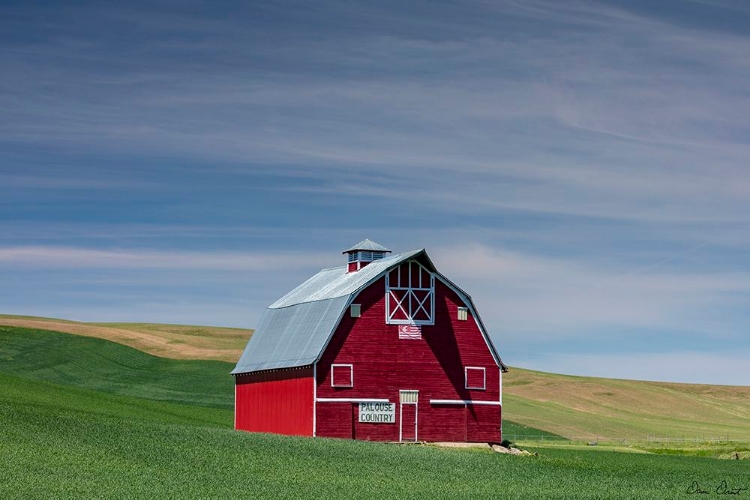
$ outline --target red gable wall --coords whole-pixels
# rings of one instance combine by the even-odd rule
[[[500,371],[471,313],[467,321],[457,321],[457,307],[466,305],[452,289],[435,279],[435,325],[422,326],[422,340],[399,339],[397,325],[387,325],[385,307],[385,280],[381,279],[362,292],[353,302],[361,304],[361,318],[351,318],[347,311],[317,366],[317,398],[340,398],[387,399],[396,405],[396,424],[358,423],[358,404],[350,402],[316,402],[316,436],[398,441],[400,423],[399,390],[418,390],[418,441],[458,441],[499,442],[501,410],[499,405],[430,404],[430,400],[470,400],[498,402],[500,398]],[[330,377],[333,363],[353,365],[353,388],[332,388]],[[465,366],[486,367],[486,390],[465,390]],[[404,411],[413,413],[414,407],[405,406]]]

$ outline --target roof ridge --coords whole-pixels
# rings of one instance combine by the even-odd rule
[[[353,246],[343,251],[342,253],[348,253],[360,250],[368,251],[372,251],[385,252],[391,253],[392,251],[380,244],[373,241],[368,238],[364,239]]]

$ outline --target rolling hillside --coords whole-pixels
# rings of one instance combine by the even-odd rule
[[[233,363],[209,360],[180,360],[154,356],[133,348],[102,339],[73,335],[64,333],[5,326],[0,326],[0,374],[11,376],[22,376],[26,379],[57,384],[104,393],[136,397],[144,400],[170,402],[221,409],[226,411],[226,423],[231,426],[233,405],[233,381],[230,373]]]
[[[727,489],[745,488],[748,468],[742,461],[613,452],[613,448],[538,448],[539,456],[513,457],[482,449],[448,449],[431,446],[402,446],[334,439],[308,439],[232,431],[230,362],[163,359],[105,340],[46,331],[4,326],[0,332],[0,498],[358,498],[374,496],[392,498],[682,498],[693,484],[712,489],[725,480]]]
[[[403,446],[347,440],[297,438],[239,432],[214,424],[211,409],[104,393],[0,374],[0,464],[0,499],[49,498],[315,498],[340,499],[376,497],[449,499],[462,498],[573,498],[650,499],[683,498],[694,480],[713,489],[719,477],[734,489],[747,484],[747,467],[743,461],[611,452],[597,449],[540,449],[540,456],[514,457],[485,450],[443,449],[430,446]]]
[[[599,438],[646,440],[648,436],[697,439],[725,439],[750,441],[750,387],[720,386],[633,381],[559,375],[512,368],[504,377],[504,413],[506,437],[534,434],[539,430],[563,436],[589,440]],[[231,407],[231,378],[223,375],[231,370],[231,363],[237,360],[252,331],[209,327],[120,323],[93,324],[41,318],[0,316],[0,324],[59,331],[116,341],[154,355],[176,359],[218,359],[228,362],[206,384],[216,384],[224,398],[225,408]],[[36,372],[20,365],[7,365],[7,360],[0,364],[9,366],[8,370],[24,370],[32,374]],[[36,351],[43,357],[50,348],[40,347]],[[59,346],[54,348],[61,353],[56,359],[66,359]],[[62,361],[58,368],[62,370],[66,365]],[[73,357],[75,350],[67,353]],[[59,378],[67,375],[54,375]]]
[[[86,323],[50,318],[8,315],[0,315],[0,325],[55,331],[90,337],[101,338],[132,347],[157,356],[178,359],[211,359],[235,363],[240,356],[254,330],[248,329],[141,323]]]
[[[645,439],[649,436],[676,438],[680,437],[706,439],[728,438],[734,440],[750,441],[750,387],[665,383],[568,376],[511,368],[504,378],[504,418],[560,435],[588,440],[595,437]]]

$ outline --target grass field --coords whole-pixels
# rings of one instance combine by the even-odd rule
[[[365,498],[374,496],[388,498],[683,498],[694,481],[711,492],[724,481],[733,489],[750,484],[746,462],[675,456],[638,455],[599,450],[539,448],[539,457],[509,457],[484,450],[440,449],[429,446],[402,446],[338,440],[293,438],[235,432],[214,420],[211,413],[219,410],[175,403],[148,402],[127,396],[106,395],[85,389],[78,389],[2,375],[0,384],[13,389],[0,394],[0,463],[0,498]]]
[[[649,436],[697,439],[717,438],[750,441],[750,387],[722,386],[664,383],[566,376],[513,368],[504,376],[503,387],[504,416],[515,422],[563,436],[589,440],[599,437],[645,440]]]
[[[5,327],[0,332],[0,498],[367,498],[375,496],[383,498],[685,498],[689,489],[697,487],[714,496],[724,481],[727,489],[750,487],[748,462],[673,455],[666,449],[659,454],[620,453],[611,448],[538,446],[539,456],[519,457],[500,455],[485,449],[446,449],[417,445],[403,446],[339,440],[294,438],[237,432],[231,430],[231,392],[217,384],[215,399],[210,400],[211,386],[226,376],[230,364],[160,359],[112,342],[63,334]],[[140,388],[137,392],[124,388],[121,381],[126,379]],[[520,427],[525,433],[542,431]]]
[[[234,364],[217,361],[178,360],[153,356],[133,348],[105,340],[47,331],[0,326],[0,373],[11,375],[22,374],[24,378],[49,382],[110,393],[132,396],[150,400],[180,402],[229,410],[233,410],[233,379],[229,374]]]

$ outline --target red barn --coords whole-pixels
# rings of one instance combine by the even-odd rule
[[[506,371],[469,295],[437,271],[424,249],[390,256],[390,250],[367,239],[345,251],[347,265],[322,270],[267,308],[232,374],[235,378],[235,428],[247,431],[385,441],[414,441],[495,442],[501,441],[502,373]]]

